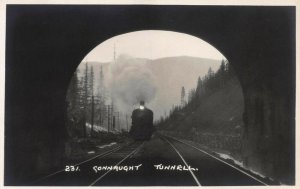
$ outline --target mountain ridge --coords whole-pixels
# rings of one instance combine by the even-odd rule
[[[147,58],[135,57],[126,58],[128,59],[132,59],[148,61],[155,61],[171,59],[182,59],[182,58],[198,60],[209,61],[221,62],[221,60],[215,59],[213,59],[201,57],[188,56],[182,55],[183,56],[178,56],[166,57],[151,59]],[[109,64],[114,62],[112,61],[108,61],[104,62],[98,61],[84,61],[86,62],[81,62],[81,64],[83,64],[87,62],[88,64],[91,63],[95,65],[96,64]]]

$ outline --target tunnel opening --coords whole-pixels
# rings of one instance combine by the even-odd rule
[[[138,107],[140,101],[145,101],[147,107],[154,111],[154,124],[158,132],[165,133],[197,142],[225,155],[229,156],[237,162],[242,162],[241,148],[244,125],[242,114],[244,110],[244,99],[241,85],[232,65],[215,47],[197,37],[180,32],[157,30],[144,30],[126,33],[108,39],[98,45],[85,56],[76,69],[69,85],[66,98],[67,108],[67,128],[69,139],[67,147],[67,157],[73,157],[79,151],[83,153],[97,153],[97,146],[109,145],[126,142],[131,128],[131,112]]]

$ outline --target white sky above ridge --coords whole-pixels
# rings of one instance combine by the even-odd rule
[[[139,58],[156,59],[165,57],[184,56],[189,56],[213,59],[220,60],[225,58],[217,49],[208,43],[194,36],[182,33],[168,31],[156,30],[145,30],[143,31],[139,31],[122,34],[109,39],[100,44],[91,51],[83,60],[86,61],[109,62],[113,60],[114,54],[114,44],[116,51],[116,56],[122,54],[126,54],[135,57]]]

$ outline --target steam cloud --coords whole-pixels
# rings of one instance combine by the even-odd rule
[[[133,58],[127,55],[120,55],[117,60],[117,62],[112,64],[111,68],[111,72],[110,85],[113,98],[125,105],[131,106],[140,102],[140,101],[144,101],[147,103],[154,99],[156,93],[155,78],[151,71],[147,66],[146,63],[138,59]]]

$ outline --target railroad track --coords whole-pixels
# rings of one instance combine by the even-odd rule
[[[122,150],[110,154],[110,158],[115,159],[121,158],[113,165],[113,167],[117,167],[122,163],[132,156],[141,149],[144,143],[144,142],[141,143],[137,142],[133,145],[130,145],[125,148],[121,151]],[[112,169],[110,169],[105,172],[91,183],[89,186],[91,186],[96,185],[99,181],[100,183],[102,179],[112,171]]]
[[[182,161],[187,167],[191,164],[188,163],[192,163],[196,164],[193,157],[192,159],[190,155],[186,155],[186,152],[183,152],[188,148],[192,149],[196,151],[206,158],[213,162],[221,164],[227,168],[227,169],[236,172],[234,173],[239,173],[243,176],[241,180],[239,180],[237,176],[235,182],[237,183],[244,179],[246,180],[248,177],[249,181],[247,181],[254,184],[252,185],[263,185],[268,186],[267,182],[263,180],[252,175],[244,170],[240,169],[240,168],[228,163],[225,161],[201,149],[200,148],[174,137],[160,134],[160,138],[170,145],[178,155]],[[210,186],[216,185],[217,181],[212,182],[202,181],[201,176],[203,179],[203,174],[201,174],[201,164],[200,166],[198,165],[200,171],[199,172],[195,172],[191,170],[189,170],[189,171],[195,182],[198,186],[203,186],[201,185]],[[235,185],[234,181],[232,184],[223,184],[226,185]],[[185,156],[189,157],[190,158],[185,158]],[[190,161],[186,159],[191,159]],[[218,170],[213,170],[216,171]]]
[[[100,173],[95,173],[95,166],[99,166],[103,165],[111,167],[117,166],[134,155],[143,145],[143,142],[134,142],[124,146],[120,146],[112,149],[90,158],[86,160],[73,165],[68,165],[68,170],[65,168],[43,177],[35,181],[29,185],[41,186],[45,185],[50,186],[92,186],[103,179],[107,175],[113,170],[110,169]]]
[[[123,173],[117,173],[115,172],[99,182],[95,182],[94,184],[100,186],[174,186],[217,186],[224,186],[267,185],[265,182],[251,175],[246,172],[235,167],[222,160],[207,153],[199,148],[173,137],[160,135],[161,144],[165,146],[165,150],[172,157],[163,162],[158,161],[157,162],[150,160],[152,162],[146,162],[150,159],[145,160],[141,159],[135,159],[135,161],[141,161],[144,167],[140,172],[131,173],[127,175]],[[161,163],[167,167],[171,165],[181,166],[182,169],[186,168],[186,171],[154,170],[153,171],[153,166],[158,163]],[[158,146],[151,146],[154,148]],[[128,162],[124,163],[128,165]]]
[[[183,162],[186,167],[190,167],[189,166],[187,162],[183,157],[182,155],[174,145],[174,144],[171,143],[170,140],[169,141],[166,137],[162,136],[160,137],[169,144],[174,150],[178,155]],[[201,184],[197,177],[192,170],[188,170],[191,175],[193,178],[195,182],[198,186],[201,186]]]
[[[178,186],[238,186],[269,185],[265,181],[248,173],[248,172],[237,167],[193,145],[174,137],[159,134],[159,137],[155,139],[156,145],[151,146],[151,140],[147,144],[150,151],[155,148],[161,149],[158,154],[165,154],[168,158],[159,157],[157,160],[155,156],[144,157],[140,152],[138,157],[134,155],[143,147],[144,142],[135,142],[121,147],[117,147],[81,162],[73,165],[75,171],[71,171],[67,172],[63,169],[44,177],[34,184],[38,186]],[[168,166],[173,165],[189,168],[184,171],[179,171],[161,170],[154,167],[159,164]],[[140,166],[139,170],[131,171],[119,171],[124,167],[129,167]]]

